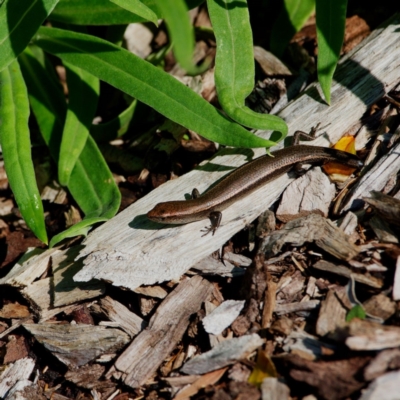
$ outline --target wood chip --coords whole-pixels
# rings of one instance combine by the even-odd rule
[[[280,59],[270,52],[259,46],[254,46],[254,56],[255,60],[259,63],[265,75],[270,76],[282,75],[291,76],[292,74],[288,68],[284,65]]]
[[[335,291],[329,290],[325,300],[323,300],[321,306],[318,318],[316,325],[316,331],[318,335],[323,336],[330,332],[335,330],[344,324],[347,312],[347,308],[343,307],[342,303],[336,295]]]
[[[391,349],[389,350],[385,350],[380,352],[376,356],[364,370],[364,378],[368,381],[372,380],[382,375],[389,369],[400,369],[400,349]]]
[[[395,314],[396,310],[396,304],[393,300],[392,302],[389,297],[384,295],[383,293],[380,293],[363,302],[363,307],[367,314],[380,318],[384,321],[388,319]]]
[[[243,276],[246,270],[240,267],[233,264],[226,260],[223,262],[214,258],[213,256],[209,256],[204,258],[198,262],[194,265],[193,264],[193,269],[201,272],[204,274],[219,275],[225,277],[232,277]]]
[[[8,392],[14,385],[20,381],[28,380],[32,373],[35,366],[35,361],[28,357],[19,360],[14,363],[6,366],[2,371],[0,375],[0,398],[4,398]]]
[[[380,192],[385,186],[389,179],[400,170],[400,143],[390,149],[388,153],[378,159],[375,165],[364,173],[361,178],[353,188],[350,195],[347,198],[346,202],[343,207],[343,211],[347,211],[351,208],[363,206],[363,202],[362,198],[366,196],[370,196],[372,191],[376,191]]]
[[[380,242],[387,243],[393,243],[398,244],[399,240],[395,234],[392,230],[387,222],[380,217],[375,215],[369,221],[369,225],[374,232]]]
[[[323,173],[320,167],[315,167],[299,178],[290,184],[283,194],[282,199],[276,213],[276,217],[281,221],[286,223],[297,218],[306,216],[313,212],[321,215],[327,217],[331,203],[335,196],[335,185],[329,179],[327,175]]]
[[[320,303],[320,300],[308,300],[310,301],[305,301],[293,303],[283,304],[277,304],[275,307],[274,312],[279,315],[302,311],[306,311],[313,310],[319,307]]]
[[[393,300],[398,301],[400,300],[400,256],[398,256],[397,259],[396,265],[396,269],[394,279],[392,294]]]
[[[209,385],[212,385],[218,382],[224,374],[229,367],[226,367],[221,369],[211,372],[200,377],[194,382],[189,386],[182,389],[174,398],[174,400],[183,400],[188,398],[198,393],[198,391]]]
[[[23,324],[24,328],[32,334],[38,342],[42,344],[47,349],[63,363],[71,367],[79,367],[93,360],[104,353],[110,353],[118,350],[130,341],[127,334],[117,329],[108,329],[102,326],[82,325],[60,325],[45,323],[39,323],[37,324]]]
[[[115,373],[122,373],[122,378],[125,384],[132,387],[139,387],[145,383],[155,372],[164,360],[171,352],[182,337],[189,323],[189,317],[200,309],[201,305],[208,297],[212,291],[212,285],[208,282],[199,276],[195,276],[180,283],[164,300],[158,307],[150,321],[148,328],[140,333],[118,359],[107,375],[109,377]]]
[[[386,194],[380,193],[382,192],[372,190],[370,193],[370,197],[364,197],[363,200],[364,200],[373,207],[376,212],[389,223],[394,224],[398,226],[400,225],[400,200]]]
[[[264,379],[261,386],[262,395],[261,400],[284,400],[289,399],[290,394],[290,390],[288,386],[282,382],[278,380],[278,378],[270,377]]]
[[[202,374],[219,369],[232,364],[236,361],[245,358],[255,350],[264,344],[264,340],[260,338],[257,334],[253,334],[249,335],[245,335],[238,338],[229,339],[224,341],[209,351],[193,358],[184,365],[181,371],[187,374]]]
[[[5,284],[16,287],[24,287],[30,284],[47,270],[49,266],[51,257],[61,251],[55,248],[45,251],[38,249],[29,249],[19,260],[6,276],[0,279],[0,286]]]
[[[203,325],[206,332],[212,334],[217,335],[221,334],[223,330],[227,328],[239,315],[244,306],[245,301],[227,300],[220,305],[202,320]]]
[[[370,275],[371,274],[365,273],[363,274],[354,272],[349,268],[342,265],[338,265],[328,262],[324,260],[321,260],[314,264],[313,263],[313,268],[324,271],[328,272],[349,278],[352,276],[356,282],[359,282],[374,288],[380,289],[383,285],[383,280]]]
[[[120,303],[114,300],[111,297],[107,296],[100,300],[98,305],[94,305],[91,307],[97,311],[97,312],[102,311],[107,317],[111,321],[115,322],[117,326],[124,330],[131,337],[135,336],[147,326],[147,322],[145,321],[137,315],[131,312],[130,310]]]
[[[59,307],[90,299],[99,296],[105,292],[105,284],[96,280],[92,280],[88,282],[76,282],[73,278],[76,273],[81,270],[83,264],[82,260],[78,261],[74,261],[79,253],[79,248],[73,247],[64,252],[59,252],[53,255],[52,259],[53,261],[52,266],[53,274],[54,296],[53,307]]]
[[[350,349],[360,351],[379,350],[389,348],[394,348],[400,346],[400,327],[383,325],[374,322],[355,318],[356,319],[351,320],[347,327],[338,333],[346,336],[345,343]]]
[[[306,217],[296,219],[287,223],[281,230],[273,232],[267,237],[263,243],[264,248],[263,250],[269,254],[276,255],[285,244],[290,243],[294,246],[301,246],[306,242],[315,242],[317,246],[336,257],[343,260],[349,260],[356,256],[359,252],[358,247],[348,242],[348,237],[330,221],[317,214],[311,214]]]
[[[134,292],[143,295],[160,299],[164,299],[168,294],[166,290],[159,286],[143,286],[145,287],[140,287],[135,289]]]
[[[0,310],[0,318],[8,319],[12,319],[25,318],[31,315],[30,314],[28,307],[24,305],[22,305],[18,303],[8,303],[3,306]]]
[[[388,400],[399,400],[399,389],[400,375],[400,371],[393,371],[381,376],[373,381],[368,387],[361,395],[360,400],[379,400],[383,399]]]

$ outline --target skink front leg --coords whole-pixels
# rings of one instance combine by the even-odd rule
[[[206,227],[200,231],[205,233],[202,236],[202,237],[207,235],[208,233],[212,232],[212,236],[213,235],[220,225],[220,224],[222,217],[222,213],[218,211],[214,211],[209,214],[210,223],[212,224],[208,227]]]

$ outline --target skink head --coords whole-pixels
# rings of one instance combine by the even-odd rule
[[[168,221],[171,216],[172,212],[171,208],[169,204],[164,202],[165,203],[159,203],[151,210],[147,213],[147,217],[151,220],[155,222],[162,223],[168,223]]]

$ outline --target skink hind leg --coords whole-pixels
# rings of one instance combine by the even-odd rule
[[[319,122],[316,126],[312,127],[309,133],[306,133],[302,131],[296,131],[293,136],[293,145],[299,145],[300,143],[300,139],[307,140],[311,141],[315,139],[316,133],[319,127],[320,123]]]
[[[206,227],[200,231],[205,233],[201,237],[205,236],[211,232],[212,232],[212,236],[213,235],[220,225],[220,224],[222,217],[222,213],[218,211],[214,211],[209,214],[210,223],[212,224],[208,227]]]

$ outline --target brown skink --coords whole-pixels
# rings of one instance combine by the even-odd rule
[[[302,164],[323,163],[334,161],[356,168],[362,167],[363,163],[356,155],[335,149],[322,147],[302,145],[295,145],[271,153],[273,157],[265,155],[255,159],[243,165],[226,175],[214,186],[201,195],[194,189],[190,200],[163,202],[158,204],[147,213],[147,217],[153,221],[165,224],[183,224],[209,218],[212,225],[206,229],[206,234],[210,232],[214,233],[219,226],[222,216],[221,212],[236,201],[246,196],[268,182],[284,174],[294,167],[298,170]]]

